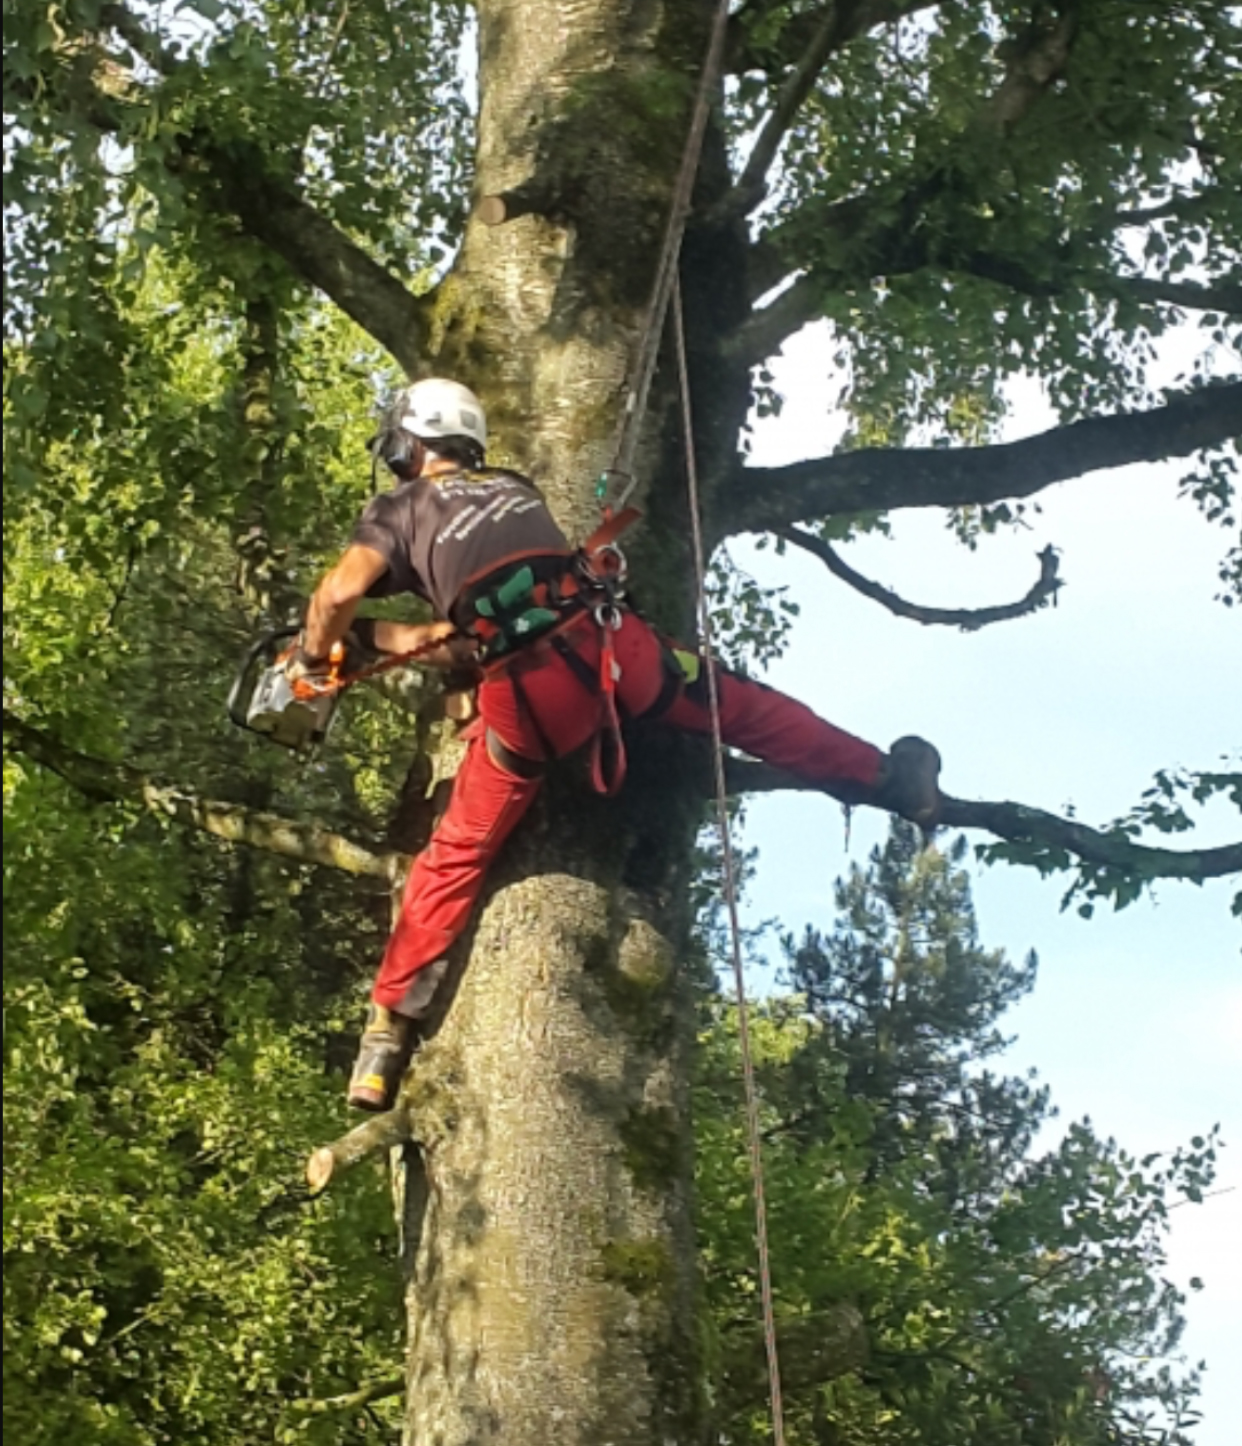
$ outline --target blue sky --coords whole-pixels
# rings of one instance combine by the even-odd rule
[[[1103,823],[1127,811],[1162,766],[1216,767],[1242,750],[1242,614],[1214,602],[1217,565],[1230,540],[1176,495],[1179,468],[1171,464],[1094,474],[1043,493],[1031,529],[983,540],[975,554],[956,543],[938,515],[896,514],[893,538],[865,537],[846,549],[852,565],[919,603],[966,607],[1017,599],[1037,576],[1036,552],[1049,541],[1061,548],[1064,586],[1057,608],[971,634],[899,620],[847,589],[804,553],[782,558],[735,543],[732,556],[765,584],[787,584],[803,608],[788,651],[767,677],[833,721],[884,746],[899,734],[916,731],[936,742],[945,758],[944,787],[960,796],[1017,800]],[[1228,908],[1237,879],[1204,886],[1168,883],[1120,914],[1099,911],[1091,922],[1058,910],[1065,882],[1040,880],[1031,870],[977,870],[975,891],[983,939],[1017,956],[1034,947],[1042,960],[1037,990],[1011,1016],[1013,1071],[1037,1067],[1066,1121],[1083,1116],[1134,1152],[1170,1149],[1219,1122],[1226,1141],[1218,1184],[1231,1192],[1174,1212],[1169,1273],[1181,1283],[1198,1274],[1207,1288],[1190,1299],[1184,1353],[1209,1365],[1197,1446],[1234,1446],[1242,1416],[1242,1381],[1235,1364],[1242,1335],[1242,935]],[[751,801],[742,842],[761,851],[747,906],[749,922],[775,916],[793,928],[830,918],[832,881],[884,835],[880,817],[856,812],[848,855],[840,810],[827,799],[787,794]],[[825,406],[832,393],[826,338],[812,328],[788,344],[774,371],[787,403],[780,419],[760,424],[754,461],[771,466],[828,451],[838,431]],[[1035,386],[1017,390],[1007,437],[1027,435],[1053,422]],[[1219,803],[1205,812],[1195,843],[1224,843],[1242,836],[1238,813]]]

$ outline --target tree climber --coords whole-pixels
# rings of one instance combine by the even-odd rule
[[[486,423],[479,399],[459,383],[434,378],[408,387],[385,415],[370,447],[396,479],[394,488],[369,502],[345,551],[316,589],[288,673],[295,678],[325,671],[333,645],[348,635],[383,654],[419,651],[421,660],[444,668],[472,665],[479,669],[478,716],[465,733],[469,745],[445,813],[409,873],[400,915],[381,963],[348,1097],[355,1107],[376,1110],[390,1106],[415,1042],[415,1021],[424,1016],[446,967],[445,954],[466,925],[489,865],[539,791],[545,766],[593,741],[595,786],[612,793],[625,768],[616,719],[654,719],[699,734],[711,731],[704,670],[697,655],[674,647],[622,600],[606,574],[564,538],[531,481],[515,473],[485,467]],[[822,720],[800,703],[762,684],[718,669],[721,722],[725,742],[849,803],[871,803],[931,828],[940,809],[938,753],[922,739],[902,738],[886,753]],[[423,626],[354,619],[361,599],[410,592],[430,602],[443,621]]]

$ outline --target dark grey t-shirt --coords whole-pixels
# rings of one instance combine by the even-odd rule
[[[453,605],[471,585],[513,560],[546,557],[567,557],[573,552],[533,484],[519,474],[496,470],[470,471],[404,482],[369,502],[355,529],[352,541],[381,553],[389,567],[368,592],[377,597],[409,592],[429,601],[441,617],[451,618]]]

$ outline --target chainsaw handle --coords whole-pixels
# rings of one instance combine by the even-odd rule
[[[233,723],[242,728],[247,728],[246,703],[246,690],[256,666],[265,655],[274,661],[278,654],[278,644],[296,636],[301,631],[297,624],[266,632],[252,642],[243,655],[236,670],[227,700],[228,716]]]

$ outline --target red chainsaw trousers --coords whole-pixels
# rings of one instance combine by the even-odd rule
[[[505,669],[488,675],[478,691],[479,717],[471,727],[469,746],[447,808],[424,851],[416,858],[407,880],[401,914],[388,943],[372,995],[375,1002],[398,1012],[419,1013],[413,981],[420,970],[443,956],[465,927],[489,866],[541,788],[541,777],[518,777],[492,758],[485,737],[490,729],[510,751],[530,760],[565,756],[590,741],[600,725],[600,700],[563,656],[544,641]],[[809,708],[764,685],[721,670],[718,674],[723,739],[728,745],[792,773],[814,786],[848,782],[867,787],[876,782],[882,755],[878,749],[820,719]],[[618,667],[617,700],[624,715],[641,718],[659,701],[668,675],[667,654],[653,628],[628,611],[613,639]],[[697,734],[711,731],[706,691],[702,681],[680,690],[659,721]],[[588,614],[581,621],[561,635],[582,661],[598,674],[601,635]],[[520,673],[516,688],[510,671]]]

